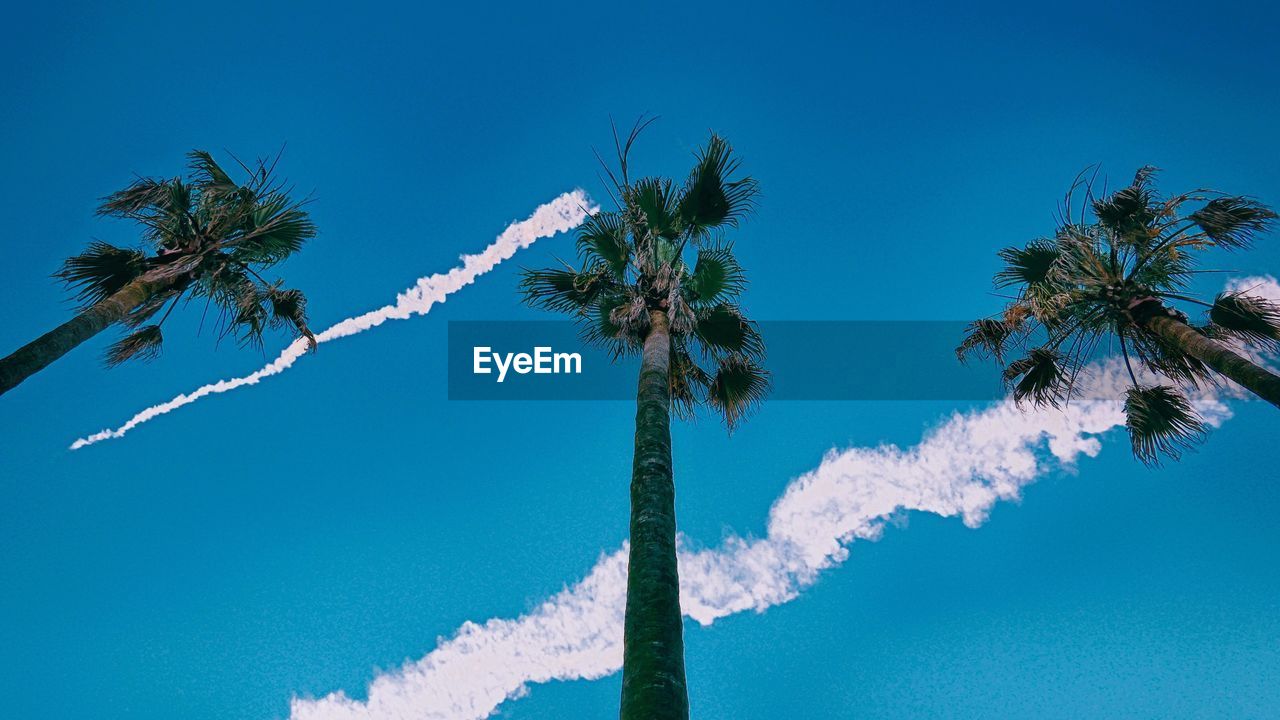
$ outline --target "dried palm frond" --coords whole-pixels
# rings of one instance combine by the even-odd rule
[[[126,335],[108,347],[105,356],[105,362],[110,367],[115,367],[129,360],[135,359],[145,361],[154,359],[159,356],[161,352],[163,339],[160,327],[156,325],[146,325]]]

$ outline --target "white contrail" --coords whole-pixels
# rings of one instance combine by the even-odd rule
[[[1022,488],[1053,468],[1072,465],[1081,454],[1092,457],[1101,450],[1099,435],[1124,424],[1119,400],[1080,402],[1063,410],[1023,411],[1007,400],[986,409],[953,415],[909,449],[887,446],[830,451],[817,468],[792,481],[771,508],[764,539],[732,536],[715,549],[696,549],[682,536],[679,556],[682,610],[702,626],[743,610],[761,611],[792,599],[817,580],[819,572],[842,563],[853,540],[878,538],[891,517],[912,510],[959,517],[971,528],[981,525],[996,502],[1018,498]],[[587,577],[516,619],[492,619],[482,624],[469,622],[423,658],[377,676],[369,686],[366,701],[353,700],[340,691],[318,699],[293,698],[290,720],[476,720],[490,716],[502,702],[524,695],[530,684],[553,680],[596,679],[621,669],[627,550],[625,546],[601,557]],[[1115,397],[1128,383],[1127,374],[1115,360],[1095,366],[1085,381],[1084,397]],[[1236,394],[1229,388],[1195,390],[1191,399],[1209,424],[1216,426],[1231,415],[1222,398]],[[1231,284],[1280,303],[1280,287],[1273,278],[1250,278]]]
[[[316,335],[316,343],[322,343],[360,333],[393,319],[399,320],[427,313],[435,303],[444,302],[449,295],[464,287],[536,240],[569,230],[581,224],[587,215],[597,211],[583,190],[577,189],[540,206],[525,220],[513,223],[479,254],[461,256],[462,264],[447,272],[420,278],[414,286],[399,294],[396,303],[341,321]],[[289,369],[308,350],[308,342],[301,337],[284,349],[274,361],[248,375],[205,385],[190,393],[180,395],[167,402],[147,408],[116,429],[108,429],[77,440],[70,447],[73,451],[104,440],[118,438],[141,424],[212,394],[222,393],[255,383]]]

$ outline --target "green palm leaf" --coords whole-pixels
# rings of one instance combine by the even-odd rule
[[[722,303],[711,308],[702,310],[698,312],[693,332],[705,349],[714,355],[729,354],[758,356],[763,354],[764,343],[753,322],[747,319],[736,305]]]
[[[188,165],[192,181],[201,188],[202,193],[213,196],[222,196],[236,191],[239,187],[207,151],[195,150],[188,154]]]
[[[628,194],[628,202],[639,215],[638,220],[652,236],[671,240],[679,237],[683,229],[678,209],[678,199],[669,179],[661,178],[643,178],[634,183]]]
[[[577,243],[578,251],[590,265],[598,261],[605,263],[619,280],[623,278],[631,256],[630,248],[628,244],[625,223],[621,215],[613,212],[600,212],[587,218],[579,229]]]
[[[688,292],[690,303],[706,304],[735,299],[746,288],[746,275],[732,252],[732,246],[727,244],[722,246],[708,246],[699,249],[694,269],[685,282],[685,287]]]
[[[1177,459],[1184,450],[1188,449],[1203,438],[1206,427],[1186,398],[1172,386],[1158,385],[1143,387],[1134,387],[1127,391],[1124,406],[1127,427],[1135,456],[1148,465],[1157,465],[1161,454]]]
[[[680,201],[679,214],[688,226],[702,232],[724,225],[737,227],[741,219],[752,211],[758,192],[758,183],[752,178],[731,179],[739,168],[739,160],[733,156],[732,148],[723,138],[713,134],[705,147],[698,152],[696,164],[685,184]]]
[[[1110,197],[1094,202],[1093,209],[1098,222],[1112,232],[1117,241],[1145,246],[1154,236],[1148,231],[1158,218],[1158,201],[1148,182],[1158,170],[1150,165],[1138,170],[1131,185],[1114,193]]]
[[[1280,345],[1280,307],[1264,298],[1248,295],[1241,292],[1226,292],[1218,294],[1209,313],[1210,320],[1215,328],[1233,337],[1274,349]]]
[[[1229,249],[1244,249],[1250,247],[1255,236],[1270,229],[1278,215],[1269,208],[1251,198],[1229,196],[1212,199],[1202,208],[1188,216],[1203,232],[1219,246]]]
[[[99,215],[132,219],[136,214],[144,212],[151,208],[167,206],[171,196],[170,181],[153,178],[140,178],[125,188],[103,198],[97,211]]]
[[[614,285],[607,273],[598,270],[582,272],[567,268],[566,269],[523,270],[519,286],[526,302],[533,306],[559,312],[578,314],[585,313],[602,293],[614,289]]]
[[[750,412],[760,404],[768,393],[770,386],[770,374],[753,360],[747,357],[733,356],[720,361],[707,391],[708,403],[719,412],[731,432]]]
[[[267,290],[267,301],[270,307],[271,317],[270,324],[272,328],[278,329],[290,327],[296,330],[300,336],[307,338],[313,351],[317,344],[315,336],[309,329],[306,310],[307,301],[305,296],[300,290],[281,288],[278,283]]]
[[[93,241],[85,251],[66,260],[61,268],[55,275],[76,291],[76,299],[87,306],[102,301],[145,273],[146,269],[146,255],[140,251],[121,248],[99,241]]]
[[[301,203],[295,202],[284,196],[273,196],[254,206],[245,216],[245,226],[240,236],[233,241],[232,257],[238,262],[268,266],[279,262],[301,249],[305,241],[314,237],[317,230],[308,213],[301,209]]]
[[[995,281],[997,287],[1007,287],[1020,284],[1031,285],[1043,284],[1049,279],[1051,270],[1059,258],[1060,252],[1055,242],[1041,239],[1031,242],[1022,248],[1010,247],[998,251],[998,255],[1005,263],[1005,268],[996,274]]]
[[[1003,372],[1003,379],[1011,389],[1015,402],[1020,404],[1029,398],[1035,407],[1058,406],[1064,398],[1070,378],[1070,373],[1062,354],[1047,348],[1033,348],[1026,357],[1011,362]]]

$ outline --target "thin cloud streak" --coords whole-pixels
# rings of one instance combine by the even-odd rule
[[[698,549],[682,536],[679,557],[682,610],[704,627],[727,615],[750,610],[759,612],[793,599],[818,580],[820,573],[844,562],[854,541],[879,539],[890,519],[908,510],[961,518],[967,527],[980,527],[998,501],[1019,499],[1022,488],[1049,472],[1073,466],[1081,456],[1094,457],[1101,449],[1101,435],[1125,424],[1120,401],[1092,401],[1069,404],[1065,410],[1022,410],[1007,400],[984,409],[954,414],[925,435],[917,445],[904,449],[892,445],[829,451],[817,468],[793,480],[770,509],[765,538],[732,536],[715,549]],[[525,696],[530,685],[554,680],[597,679],[621,669],[627,547],[603,555],[585,578],[521,617],[466,624],[421,659],[375,677],[363,702],[338,691],[319,699],[293,698],[290,720],[476,720],[488,717],[505,701]],[[1215,427],[1231,416],[1225,399],[1240,396],[1237,388],[1227,386],[1192,390],[1191,399],[1208,424]],[[1115,398],[1130,382],[1122,365],[1113,359],[1093,366],[1082,382],[1093,385],[1082,395],[1097,398],[1109,390]],[[1243,279],[1231,284],[1280,303],[1280,284],[1270,277]]]
[[[466,286],[538,239],[570,230],[581,224],[587,215],[597,210],[583,190],[577,189],[538,207],[527,219],[513,223],[479,254],[461,256],[462,264],[446,272],[420,278],[414,286],[399,294],[395,303],[339,322],[316,335],[316,343],[323,343],[357,334],[376,327],[389,320],[401,320],[428,313],[434,304],[444,302],[448,296]],[[284,372],[306,353],[309,343],[301,337],[285,348],[275,360],[249,375],[211,383],[166,402],[142,410],[118,428],[105,430],[76,440],[69,449],[77,450],[104,440],[120,438],[139,425],[205,397],[256,384],[265,378]]]

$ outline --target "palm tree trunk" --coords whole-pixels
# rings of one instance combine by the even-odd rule
[[[14,352],[0,361],[0,394],[4,394],[32,375],[41,370],[71,350],[119,320],[146,301],[175,284],[174,278],[150,278],[145,275],[131,282],[112,295],[81,312],[75,317]]]
[[[645,340],[638,389],[631,500],[629,565],[624,633],[624,657],[620,720],[687,720],[688,712],[675,536],[674,488],[671,455],[669,377],[670,345],[668,319],[664,311],[650,311],[651,328]]]
[[[1235,352],[1225,345],[1205,337],[1190,326],[1166,314],[1155,314],[1144,323],[1148,329],[1173,346],[1181,349],[1217,372],[1249,390],[1259,397],[1280,408],[1280,377]]]

